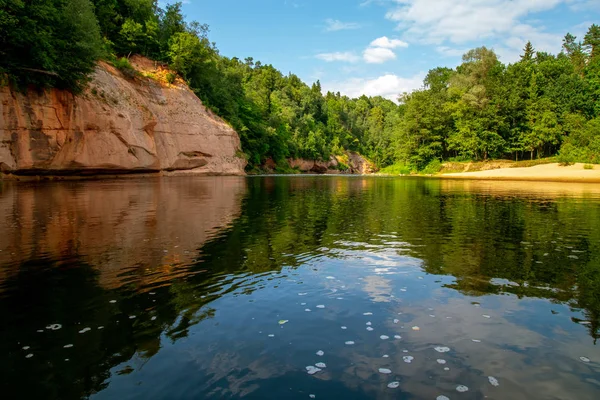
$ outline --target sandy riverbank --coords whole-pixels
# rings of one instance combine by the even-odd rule
[[[438,177],[452,179],[500,180],[533,181],[566,182],[593,183],[600,183],[600,165],[594,165],[594,169],[585,169],[583,164],[579,163],[568,166],[562,166],[557,163],[553,163],[521,168],[504,168],[473,172],[453,173],[442,174]]]

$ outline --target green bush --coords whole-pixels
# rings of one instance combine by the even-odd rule
[[[425,166],[420,172],[423,174],[434,174],[439,173],[442,167],[442,163],[438,159],[434,159]]]
[[[584,167],[584,169],[588,170],[592,170],[594,169],[594,165],[590,164],[585,164]]]
[[[116,60],[113,64],[116,68],[120,70],[123,74],[131,78],[135,76],[135,70],[127,58],[123,57],[121,58]]]
[[[177,75],[174,73],[170,72],[166,74],[166,79],[169,84],[173,84],[175,82]]]
[[[400,175],[407,175],[411,173],[411,168],[403,163],[399,162],[384,168],[379,171],[381,174]]]

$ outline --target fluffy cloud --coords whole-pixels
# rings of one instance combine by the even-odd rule
[[[370,46],[373,47],[379,47],[383,48],[392,49],[399,47],[408,47],[408,43],[398,39],[390,39],[385,36],[378,38],[371,42]]]
[[[563,3],[572,8],[589,6],[589,0],[435,0],[392,0],[392,5],[386,15],[387,19],[396,22],[398,30],[402,31],[405,38],[422,43],[435,45],[438,52],[447,56],[457,56],[463,53],[466,45],[479,46],[484,40],[491,44],[505,62],[515,61],[526,43],[529,39],[537,50],[555,52],[560,50],[562,37],[565,32],[557,34],[547,32],[544,27],[530,25],[535,23],[525,21],[529,15],[553,9]]]
[[[453,43],[463,43],[510,32],[519,23],[519,19],[532,13],[548,10],[553,8],[565,0],[437,0],[434,5],[430,0],[394,0],[395,6],[385,15],[388,19],[398,23],[398,28],[404,31],[407,36],[416,38],[428,43],[440,45],[447,40]]]
[[[352,22],[343,22],[339,20],[335,20],[330,18],[325,20],[326,25],[325,30],[325,31],[329,32],[345,30],[349,30],[358,29],[361,27],[360,24]]]
[[[387,61],[395,59],[396,57],[395,53],[391,50],[387,48],[375,47],[369,47],[364,51],[363,56],[364,60],[368,63],[378,64],[383,63]]]
[[[321,53],[316,55],[315,58],[328,62],[333,62],[337,61],[344,62],[356,62],[360,59],[357,55],[351,52],[334,52],[330,53]]]
[[[363,53],[363,59],[368,63],[383,63],[396,58],[396,54],[391,50],[400,47],[408,47],[408,43],[398,39],[390,39],[385,36],[383,36],[372,41]]]
[[[359,97],[363,94],[369,96],[381,96],[396,101],[401,94],[410,92],[417,89],[421,88],[425,73],[420,73],[412,77],[406,78],[392,74],[388,74],[374,78],[355,78],[344,81],[333,82],[327,83],[323,83],[323,90],[339,92],[352,98]]]

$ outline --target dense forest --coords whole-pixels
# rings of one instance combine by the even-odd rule
[[[559,161],[600,163],[600,26],[592,24],[582,41],[569,33],[564,37],[562,53],[556,55],[536,51],[531,43],[527,43],[519,62],[507,65],[500,62],[493,50],[482,47],[467,52],[458,68],[435,68],[428,73],[420,90],[399,96],[398,103],[379,97],[349,98],[338,93],[323,93],[319,81],[309,86],[292,73],[285,75],[272,66],[247,58],[230,58],[220,55],[215,43],[210,42],[208,25],[186,21],[180,2],[159,8],[157,0],[0,0],[0,80],[16,87],[54,87],[82,90],[98,59],[106,59],[125,71],[130,67],[126,58],[133,54],[140,54],[166,64],[185,80],[206,105],[226,120],[239,132],[250,169],[258,168],[270,157],[284,170],[287,158],[328,159],[349,150],[361,153],[381,168],[393,165],[401,170],[436,171],[441,161],[484,160],[492,158],[529,159],[558,155]]]

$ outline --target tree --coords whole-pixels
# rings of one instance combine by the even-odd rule
[[[581,42],[576,42],[576,37],[569,33],[567,33],[563,40],[563,49],[567,55],[570,59],[573,65],[576,72],[582,75],[585,68],[586,58],[583,50]]]
[[[18,0],[4,0],[4,6],[0,8],[0,69],[9,74],[9,78],[16,84],[23,87],[34,85],[42,87],[58,87],[79,90],[93,69],[102,49],[98,25],[90,0],[41,0],[29,3]]]
[[[523,54],[521,57],[521,61],[530,61],[532,60],[535,53],[535,50],[532,45],[530,41],[528,41],[525,46],[523,50]]]
[[[594,24],[590,26],[584,38],[583,47],[588,51],[589,55],[590,61],[596,60],[596,59],[600,58],[600,26]]]

